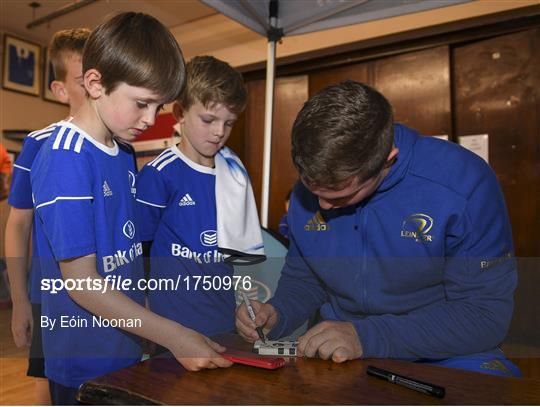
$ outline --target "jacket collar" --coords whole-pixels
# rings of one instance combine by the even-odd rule
[[[415,131],[405,126],[398,124],[394,124],[394,144],[399,150],[397,157],[389,172],[375,192],[375,195],[390,189],[400,182],[405,176],[411,161],[413,147],[418,138],[418,133]]]

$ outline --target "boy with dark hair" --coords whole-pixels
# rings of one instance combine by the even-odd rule
[[[307,101],[295,121],[292,133],[292,156],[302,181],[294,189],[288,216],[291,241],[288,257],[274,297],[266,304],[251,302],[257,313],[256,325],[270,332],[270,337],[281,337],[299,326],[317,309],[323,320],[299,338],[299,354],[341,362],[361,357],[396,358],[420,361],[481,372],[508,376],[521,374],[498,347],[505,337],[511,319],[516,278],[511,231],[503,197],[493,171],[481,158],[457,145],[429,137],[422,137],[412,130],[394,123],[391,106],[381,94],[364,84],[347,81],[323,90]],[[242,305],[237,311],[237,328],[247,340],[257,340],[257,332]]]
[[[32,168],[32,185],[36,215],[36,238],[43,276],[41,285],[43,302],[42,321],[46,376],[50,379],[51,397],[55,404],[74,404],[77,387],[86,380],[127,366],[141,360],[140,342],[133,334],[144,337],[169,349],[188,370],[230,366],[217,352],[225,350],[201,335],[174,322],[158,316],[143,307],[143,292],[142,247],[135,221],[134,191],[130,180],[135,169],[131,155],[120,148],[112,135],[130,141],[154,123],[156,114],[164,103],[172,101],[180,94],[185,82],[185,70],[181,50],[171,33],[156,18],[140,13],[122,13],[97,27],[89,37],[83,53],[83,79],[87,97],[71,122],[58,124],[40,151]]]
[[[167,149],[142,169],[137,181],[137,197],[143,241],[152,241],[150,277],[176,280],[181,276],[181,284],[176,290],[149,291],[149,305],[153,311],[207,335],[234,330],[235,290],[232,267],[224,262],[224,253],[240,252],[255,256],[262,255],[262,237],[249,177],[238,157],[225,146],[238,115],[243,111],[246,101],[246,91],[241,74],[224,62],[209,56],[196,57],[187,64],[187,86],[172,108],[182,140],[178,145]]]
[[[30,284],[28,285],[27,276],[30,238],[33,219],[33,206],[30,182],[30,170],[36,155],[56,124],[31,133],[25,138],[22,149],[14,165],[13,178],[9,200],[11,207],[5,231],[6,253],[8,260],[8,268],[13,304],[11,327],[16,346],[30,346],[28,375],[36,378],[36,388],[37,404],[50,404],[48,385],[44,372],[44,364],[40,324],[41,306],[41,293],[39,288],[40,274],[37,262],[33,260],[30,267]],[[85,28],[57,31],[49,44],[49,54],[56,80],[51,83],[51,90],[58,101],[69,104],[69,120],[84,102],[85,92],[82,81],[82,54],[85,43],[91,31]],[[34,239],[31,246],[35,246]],[[35,249],[32,252],[35,257]]]

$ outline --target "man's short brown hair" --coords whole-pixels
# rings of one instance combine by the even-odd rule
[[[240,73],[225,62],[210,56],[196,56],[186,65],[187,77],[187,82],[186,87],[178,99],[178,101],[185,111],[198,101],[204,106],[208,107],[213,104],[220,103],[233,113],[239,115],[244,109],[246,104],[247,94],[243,79]]]
[[[99,71],[101,75],[101,82],[109,95],[122,81],[131,86],[146,88],[163,97],[166,102],[173,102],[181,92],[185,84],[185,66],[182,52],[175,38],[165,26],[152,16],[143,13],[127,12],[119,14],[97,27],[90,36],[85,46],[83,56],[83,74],[93,68]]]
[[[67,71],[65,64],[65,58],[70,54],[75,54],[82,57],[84,46],[91,32],[88,28],[76,28],[74,29],[61,30],[55,33],[49,45],[48,51],[54,74],[56,80],[65,82]]]
[[[393,115],[391,105],[383,95],[367,85],[349,80],[326,88],[317,93],[306,102],[295,120],[292,131],[292,158],[301,178],[308,183],[320,187],[336,189],[352,176],[358,176],[362,182],[378,174],[383,168],[393,146]]]

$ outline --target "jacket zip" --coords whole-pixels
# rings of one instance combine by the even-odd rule
[[[370,312],[369,311],[367,296],[367,275],[368,271],[367,256],[367,217],[366,208],[364,207],[362,211],[362,270],[361,270],[363,286],[362,297],[363,308],[366,314]]]

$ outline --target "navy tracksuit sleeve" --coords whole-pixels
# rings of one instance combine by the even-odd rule
[[[517,282],[516,263],[513,257],[513,249],[510,226],[502,194],[493,173],[482,179],[474,189],[461,216],[448,224],[446,235],[446,262],[443,281],[446,297],[445,301],[401,315],[379,315],[353,321],[363,345],[364,357],[423,358],[439,359],[491,350],[502,342],[507,332],[513,311],[513,295]]]
[[[287,335],[291,333],[313,315],[326,300],[326,292],[319,279],[313,272],[305,261],[295,241],[294,236],[290,236],[291,239],[289,249],[279,282],[273,298],[267,301],[276,308],[279,314],[279,318],[278,323],[269,334],[269,337],[276,339]]]

